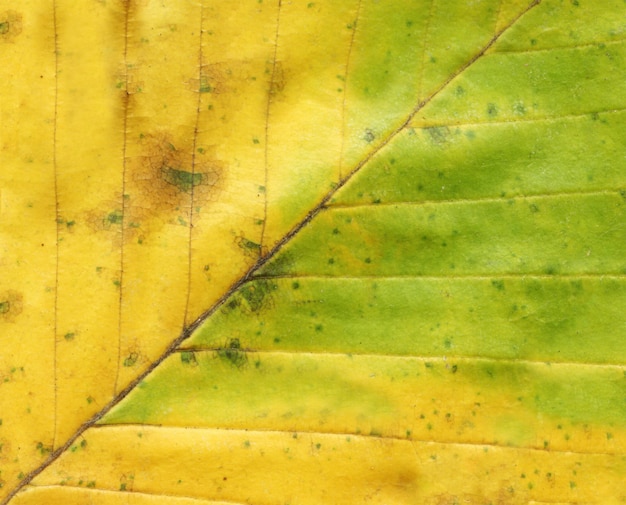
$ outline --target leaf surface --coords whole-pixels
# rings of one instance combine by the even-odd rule
[[[11,64],[0,70],[8,76],[19,69],[40,88],[36,96],[15,81],[6,93],[19,107],[4,106],[2,219],[4,275],[0,311],[10,353],[3,357],[1,491],[15,503],[382,503],[622,503],[626,470],[625,273],[625,65],[623,2],[359,2],[242,2],[234,6],[189,1],[170,6],[150,1],[34,4],[5,2],[6,33],[0,33]]]

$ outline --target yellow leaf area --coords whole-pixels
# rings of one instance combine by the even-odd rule
[[[626,94],[625,3],[613,1],[249,0],[239,2],[130,0],[33,1],[0,0],[1,101],[0,146],[0,439],[0,504],[204,504],[423,503],[427,504],[626,503],[626,334],[624,144]]]

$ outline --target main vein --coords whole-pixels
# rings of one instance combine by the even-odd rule
[[[177,350],[181,343],[190,337],[197,328],[223,305],[228,298],[250,279],[252,275],[271,259],[324,209],[335,194],[344,186],[380,151],[408,126],[416,114],[428,104],[458,76],[483,56],[499,40],[501,36],[543,0],[533,0],[522,12],[493,36],[482,49],[450,75],[444,82],[427,97],[419,102],[402,122],[393,130],[348,173],[309,212],[303,219],[299,222],[270,250],[266,254],[261,256],[213,305],[199,316],[196,320],[184,329],[181,333],[149,367],[118,393],[98,412],[80,426],[77,430],[63,445],[52,451],[41,465],[27,474],[13,490],[1,501],[0,505],[7,505],[12,498],[55,461],[89,428],[93,426],[118,404],[166,359]],[[272,93],[271,84],[268,93]],[[126,7],[131,0],[126,0]]]

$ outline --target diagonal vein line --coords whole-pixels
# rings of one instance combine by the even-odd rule
[[[268,201],[269,157],[270,121],[270,112],[273,95],[276,91],[275,87],[276,69],[280,26],[281,4],[282,0],[278,0],[274,43],[274,47],[270,80],[267,97],[265,116],[264,162],[264,202],[263,221],[261,229],[259,255],[259,259],[263,259],[263,251],[265,236],[266,226],[268,218]]]
[[[344,159],[344,154],[346,135],[346,109],[347,91],[352,54],[359,22],[359,18],[361,13],[362,0],[358,0],[358,2],[351,35],[348,48],[347,56],[344,73],[344,78],[341,109],[342,118],[341,141],[339,160],[339,167],[338,171],[339,179],[341,179]]]
[[[174,353],[183,341],[189,338],[194,331],[223,305],[229,297],[250,279],[252,275],[272,258],[322,211],[333,196],[381,150],[409,125],[414,116],[429,103],[459,75],[483,56],[498,40],[501,36],[527,13],[542,2],[542,0],[533,0],[520,14],[493,36],[481,50],[449,76],[432,94],[425,99],[420,101],[401,124],[397,127],[355,166],[332,190],[328,192],[314,208],[298,223],[266,254],[258,259],[241,278],[237,281],[208,309],[199,316],[195,321],[185,328],[179,336],[171,342],[158,359],[153,362],[129,384],[112,398],[102,409],[79,427],[76,431],[63,445],[52,451],[40,466],[29,472],[9,494],[1,501],[0,505],[7,505],[12,498],[55,461],[88,429],[104,417],[108,412],[125,398],[148,375],[173,353]],[[130,0],[125,0],[125,6],[128,10]]]
[[[57,143],[58,107],[58,91],[59,57],[58,30],[57,21],[57,2],[54,0],[52,5],[53,13],[54,39],[54,57],[55,77],[54,108],[53,143],[54,196],[55,204],[56,250],[55,279],[53,338],[53,361],[54,369],[53,373],[54,403],[53,436],[52,447],[54,451],[56,445],[58,414],[57,371],[57,359],[58,311],[59,285],[59,261],[60,239],[60,215],[58,189]]]
[[[128,120],[130,96],[128,88],[129,83],[128,70],[128,50],[129,28],[129,21],[131,5],[132,0],[124,0],[123,6],[124,12],[124,46],[123,53],[124,75],[125,80],[122,99],[123,109],[122,131],[123,136],[122,145],[122,176],[121,199],[122,203],[120,233],[121,233],[120,248],[118,312],[118,328],[116,372],[113,394],[117,394],[118,390],[119,374],[120,370],[122,331],[123,297],[124,281],[123,283],[124,269],[124,232],[126,220],[126,200],[125,196],[126,190],[127,154]]]
[[[196,113],[195,123],[193,132],[192,153],[191,166],[192,182],[190,192],[190,199],[188,241],[187,289],[183,321],[183,330],[187,323],[192,286],[192,243],[194,222],[193,218],[194,214],[194,180],[197,150],[197,143],[199,131],[200,111],[202,100],[202,94],[198,88],[197,92]],[[203,48],[203,35],[204,13],[203,4],[200,4],[199,37],[198,62],[198,82],[200,87],[202,84]]]

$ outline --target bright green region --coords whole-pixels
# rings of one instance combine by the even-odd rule
[[[561,279],[515,278],[491,279],[323,279],[311,278],[277,279],[266,310],[252,315],[244,304],[231,302],[239,299],[237,294],[198,329],[183,346],[189,348],[217,348],[230,338],[234,330],[247,340],[247,345],[259,351],[317,352],[419,356],[478,357],[563,362],[626,363],[626,327],[623,323],[623,308],[626,304],[626,279]],[[248,288],[261,284],[257,281],[249,284]]]
[[[416,118],[421,124],[446,125],[462,123],[501,121],[521,121],[539,118],[586,114],[598,111],[622,109],[626,106],[626,81],[621,70],[626,64],[626,43],[609,45],[601,44],[573,49],[560,49],[523,53],[491,53],[478,60],[434,99]],[[465,91],[461,94],[456,91],[460,88]]]
[[[626,157],[626,112],[597,114],[547,121],[431,128],[405,131],[366,165],[342,191],[338,192],[332,203],[340,204],[400,202],[508,197],[561,192],[593,191],[626,188],[626,171],[623,167],[623,161]]]
[[[547,49],[555,47],[573,46],[592,43],[613,41],[623,39],[626,28],[626,6],[623,0],[581,0],[577,1],[565,0],[544,0],[524,16],[524,21],[513,26],[506,32],[498,42],[495,49],[499,51],[518,51]]]
[[[442,276],[465,275],[533,274],[553,275],[566,274],[626,274],[626,256],[623,251],[626,240],[626,198],[617,192],[585,195],[568,195],[488,201],[472,201],[400,205],[375,205],[331,209],[321,214],[281,251],[277,259],[266,265],[261,273],[274,275],[375,276],[428,275]]]
[[[103,419],[102,424],[136,423],[175,426],[359,433],[388,436],[418,428],[428,422],[436,428],[429,434],[436,441],[446,417],[473,420],[459,440],[494,442],[507,432],[512,438],[500,443],[532,443],[545,426],[542,417],[553,418],[552,424],[567,421],[573,424],[593,422],[595,426],[626,425],[626,379],[621,368],[555,364],[502,362],[489,360],[433,359],[322,354],[249,353],[245,366],[235,366],[217,355],[216,351],[197,352],[194,361],[188,362],[173,355]],[[508,425],[487,430],[478,428],[485,420],[471,417],[469,405],[494,412],[502,405],[508,405],[499,415]],[[511,417],[518,420],[511,434]],[[429,415],[422,424],[420,413]]]
[[[321,359],[312,355],[266,354],[246,351],[246,359],[240,357],[235,364],[219,352],[231,348],[232,340],[219,349],[205,352],[193,352],[193,359],[187,350],[182,358],[175,354],[161,364],[158,369],[105,417],[104,424],[130,423],[163,424],[167,425],[285,429],[306,429],[339,417],[350,423],[350,432],[357,426],[378,418],[393,419],[393,409],[382,386],[369,387],[367,379],[371,369],[371,362],[354,365],[349,357],[330,355]],[[242,341],[240,351],[246,347],[246,342]],[[390,362],[378,366],[391,367]]]
[[[453,75],[478,56],[491,40],[494,34],[497,18],[502,0],[483,0],[476,2],[461,1],[432,2],[433,6],[428,15],[428,25],[424,36],[427,44],[423,55],[417,55],[423,59],[421,73],[420,100],[430,96],[435,92]],[[520,6],[519,11],[523,11],[527,6]]]
[[[180,190],[188,193],[191,192],[192,188],[201,184],[205,181],[206,175],[202,173],[193,173],[168,167],[163,169],[162,170],[162,177],[167,183],[176,186]]]
[[[560,365],[545,365],[521,363],[480,361],[469,364],[459,365],[459,370],[469,368],[466,372],[467,379],[488,388],[498,390],[506,397],[517,395],[521,400],[521,410],[528,410],[557,419],[565,419],[574,423],[592,423],[596,425],[615,425],[626,428],[626,376],[623,369],[615,368],[586,367],[574,364]]]

